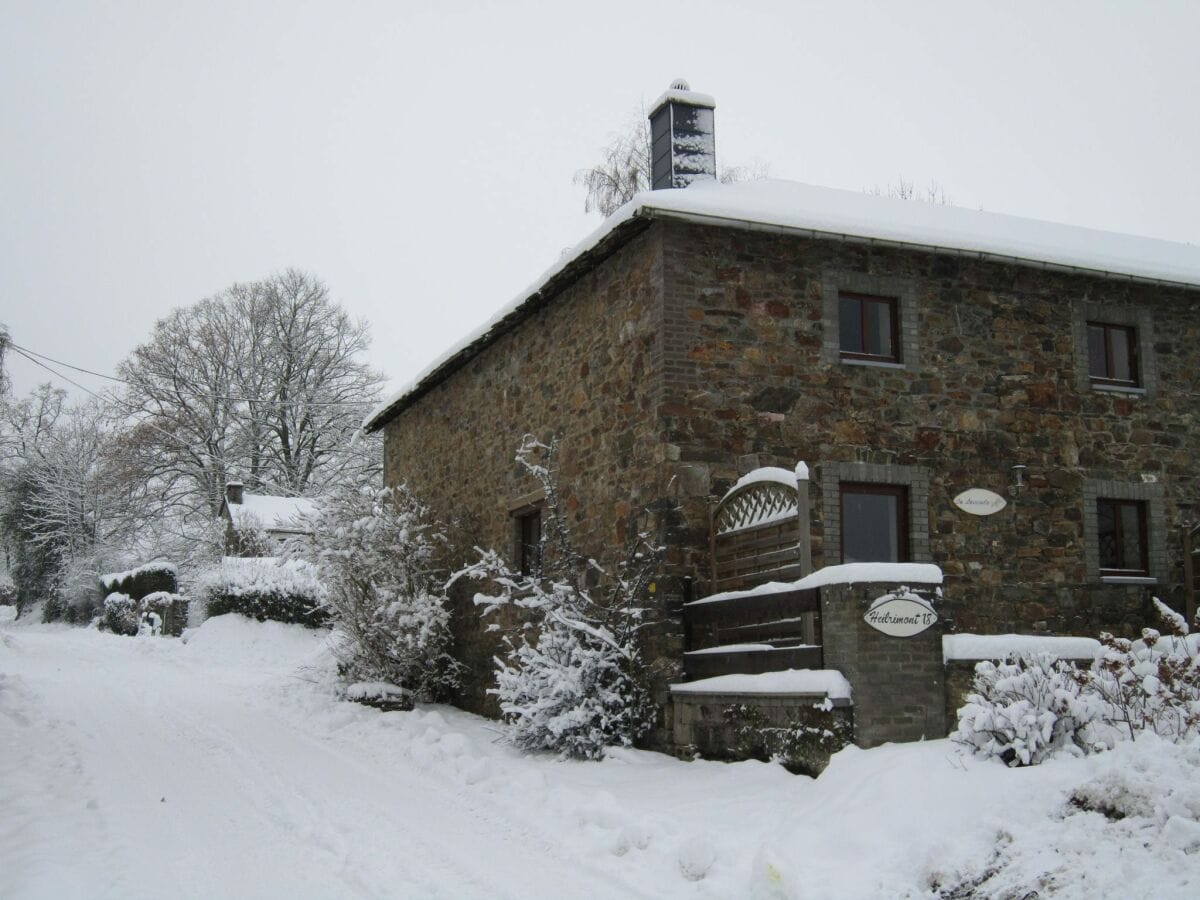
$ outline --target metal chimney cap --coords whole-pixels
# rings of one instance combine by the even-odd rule
[[[671,82],[669,90],[676,91],[690,91],[691,89],[689,84],[684,78],[678,78]]]

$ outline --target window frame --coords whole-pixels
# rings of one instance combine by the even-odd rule
[[[848,370],[859,367],[897,369],[915,371],[920,362],[920,310],[922,305],[917,283],[909,278],[830,268],[821,270],[822,330],[820,357],[822,363],[834,366],[844,366]],[[843,293],[895,299],[896,305],[893,316],[895,360],[868,355],[862,358],[841,355],[840,297]]]
[[[1085,323],[1085,332],[1087,336],[1087,361],[1089,381],[1094,385],[1110,386],[1125,388],[1142,388],[1141,367],[1137,326],[1089,319]],[[1113,373],[1114,369],[1113,335],[1117,333],[1124,334],[1131,375],[1130,379],[1117,378]],[[1102,329],[1104,336],[1104,374],[1098,374],[1093,370],[1091,348],[1091,329]]]
[[[1144,304],[1137,306],[1084,299],[1075,303],[1072,310],[1072,327],[1074,338],[1074,365],[1078,390],[1082,393],[1123,394],[1131,397],[1154,396],[1157,392],[1159,379],[1155,348],[1154,316]],[[1088,325],[1124,326],[1133,329],[1133,353],[1136,360],[1137,382],[1093,378],[1091,372]]]
[[[1097,521],[1097,551],[1099,555],[1099,570],[1101,577],[1150,577],[1149,538],[1147,504],[1146,500],[1109,497],[1097,497],[1095,501]],[[1120,512],[1123,508],[1132,508],[1136,511],[1138,560],[1136,566],[1129,565],[1130,561],[1125,559],[1124,520]],[[1114,542],[1118,566],[1106,566],[1101,543],[1104,539],[1104,533],[1099,529],[1102,518],[1101,507],[1106,505],[1112,508],[1112,519],[1114,526]]]
[[[901,311],[899,298],[895,296],[874,294],[848,290],[838,290],[838,310],[839,320],[838,335],[839,357],[843,360],[849,360],[899,364],[903,364],[903,354],[901,345],[899,320]],[[868,353],[868,303],[887,307],[889,314],[889,323],[888,336],[891,352],[884,354]],[[860,349],[854,350],[845,348],[846,337],[841,326],[841,317],[843,301],[857,301],[859,308],[859,319]]]
[[[543,540],[544,536],[542,518],[543,506],[539,503],[522,506],[509,512],[513,522],[513,562],[519,574],[525,576],[537,575],[541,572]],[[529,541],[528,527],[533,522],[536,526],[536,541]]]
[[[909,526],[909,489],[907,485],[872,482],[841,481],[838,485],[840,544],[840,563],[845,563],[847,538],[846,533],[847,521],[845,510],[845,495],[871,495],[893,497],[897,499],[895,514],[897,530],[897,562],[911,562],[913,555]]]

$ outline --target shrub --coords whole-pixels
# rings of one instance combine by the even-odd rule
[[[1104,720],[1124,728],[1131,740],[1147,730],[1171,741],[1178,741],[1188,734],[1200,734],[1200,647],[1183,618],[1155,599],[1164,634],[1155,629],[1143,628],[1141,640],[1131,641],[1106,633],[1101,635],[1102,651],[1094,666],[1082,679],[1083,687],[1098,700]]]
[[[1060,749],[1081,752],[1089,748],[1081,728],[1092,721],[1096,712],[1081,695],[1080,684],[1074,667],[1047,652],[998,663],[983,661],[977,664],[972,689],[966,704],[958,711],[958,728],[950,737],[985,755],[998,757],[1010,766],[1035,765]]]
[[[657,568],[658,553],[634,527],[622,564],[610,569],[576,551],[559,501],[556,464],[557,443],[546,445],[527,437],[516,459],[541,486],[544,498],[540,571],[526,575],[513,571],[495,551],[481,552],[479,561],[454,576],[490,581],[493,590],[474,597],[486,617],[505,606],[522,612],[523,623],[504,636],[506,657],[496,658],[497,686],[489,691],[498,698],[502,714],[512,727],[508,738],[523,751],[549,750],[572,758],[601,758],[607,746],[631,744],[650,727],[653,710],[638,646],[638,633],[645,623],[638,601]]]
[[[1077,753],[1112,747],[1121,738],[1135,739],[1145,731],[1174,742],[1200,734],[1200,645],[1182,618],[1156,599],[1155,603],[1165,634],[1145,628],[1137,641],[1101,634],[1102,651],[1087,671],[1079,671],[1049,654],[1022,657],[999,663],[981,662],[977,665],[972,692],[958,714],[958,727],[951,737],[984,755],[997,757],[1012,766],[1037,764],[1060,750]]]
[[[312,523],[314,540],[295,549],[315,566],[326,589],[321,598],[341,640],[335,648],[343,675],[351,682],[384,682],[412,692],[418,700],[442,699],[456,683],[458,667],[446,651],[449,643],[449,616],[442,580],[434,575],[436,553],[443,541],[437,529],[429,521],[427,511],[405,487],[378,490],[345,488],[324,497]]]
[[[325,592],[313,566],[301,560],[280,561],[274,558],[228,558],[224,559],[216,566],[200,574],[195,587],[195,594],[205,605],[208,616],[237,613],[262,621],[271,620],[314,627],[329,625],[329,617],[324,605]]]
[[[103,604],[103,611],[102,624],[115,634],[130,636],[137,635],[139,631],[140,617],[136,602],[126,594],[113,592],[106,597]]]

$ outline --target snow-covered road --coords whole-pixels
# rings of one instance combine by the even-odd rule
[[[1143,738],[1103,754],[1016,770],[964,754],[947,740],[841,752],[816,782],[765,763],[682,762],[658,753],[616,749],[602,762],[564,762],[545,755],[523,756],[499,741],[500,725],[444,706],[386,713],[338,700],[334,665],[320,632],[226,615],[209,620],[186,639],[125,638],[88,629],[13,623],[10,608],[0,607],[0,898],[472,898],[633,897],[780,900],[1037,896],[1060,898],[1190,898],[1200,895],[1200,740],[1178,746]],[[1122,810],[1123,818],[1080,809],[1079,792]]]
[[[0,871],[0,896],[89,897],[239,896],[254,897],[529,897],[638,896],[638,887],[601,870],[480,795],[442,782],[407,764],[384,766],[355,744],[316,736],[301,707],[270,687],[295,656],[250,667],[225,666],[174,641],[135,640],[64,628],[53,632],[21,631],[1,634],[0,714],[3,723],[2,842],[6,863]]]

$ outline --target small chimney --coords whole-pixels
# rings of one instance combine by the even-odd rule
[[[227,505],[243,504],[243,496],[244,486],[242,482],[238,481],[229,481],[226,485],[225,492]]]
[[[697,180],[716,180],[714,115],[715,101],[708,95],[692,92],[686,80],[677,79],[652,107],[649,116],[652,144],[651,186],[653,190],[685,187]]]

